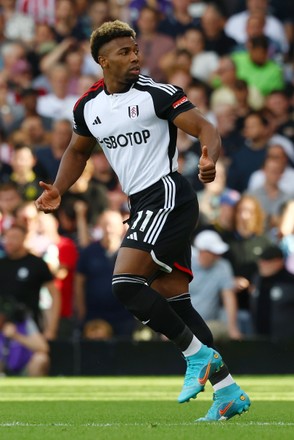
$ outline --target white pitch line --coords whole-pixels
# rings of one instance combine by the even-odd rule
[[[43,427],[83,427],[121,427],[125,426],[132,427],[132,426],[136,427],[140,426],[140,427],[159,426],[164,427],[187,426],[199,426],[204,424],[202,423],[198,425],[196,422],[176,423],[130,423],[88,423],[82,424],[60,423],[38,423],[12,422],[0,422],[0,427]],[[280,422],[251,422],[238,423],[232,423],[232,425],[237,426],[245,427],[252,426],[274,426],[285,427],[294,426],[294,423]],[[224,421],[220,422],[211,422],[214,424],[223,424]]]

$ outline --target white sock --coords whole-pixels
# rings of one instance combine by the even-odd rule
[[[194,335],[190,344],[187,348],[187,349],[183,351],[183,354],[185,357],[193,355],[199,351],[201,349],[202,345],[201,341],[195,337]]]
[[[229,374],[226,378],[219,382],[214,385],[213,386],[213,390],[216,391],[217,391],[235,383],[235,382],[231,375]]]

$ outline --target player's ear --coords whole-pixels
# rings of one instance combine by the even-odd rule
[[[105,57],[101,55],[99,56],[98,57],[98,62],[103,69],[106,65],[107,63],[107,61],[106,57]]]

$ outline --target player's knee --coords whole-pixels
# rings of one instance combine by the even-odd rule
[[[154,292],[150,289],[146,283],[146,278],[139,276],[127,274],[122,274],[118,275],[114,275],[112,281],[112,289],[114,294],[124,305],[130,312],[140,320],[145,320],[147,315],[148,317],[155,301]]]
[[[124,304],[128,302],[132,298],[138,294],[142,287],[146,282],[146,278],[128,274],[120,274],[118,275],[113,275],[112,282],[112,290],[115,296]]]

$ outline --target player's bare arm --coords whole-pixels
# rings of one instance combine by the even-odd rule
[[[215,165],[220,153],[221,143],[220,137],[215,127],[195,108],[180,114],[174,119],[174,123],[176,126],[192,136],[199,138],[202,146],[202,154],[199,161],[199,179],[204,183],[208,183],[214,180],[216,174]]]
[[[44,182],[40,182],[40,185],[44,190],[40,197],[36,201],[36,205],[39,210],[46,212],[51,212],[55,210],[59,207],[61,201],[61,197],[76,181],[82,173],[94,147],[96,144],[96,138],[80,136],[74,133],[70,142],[62,158],[55,181],[52,185]]]

